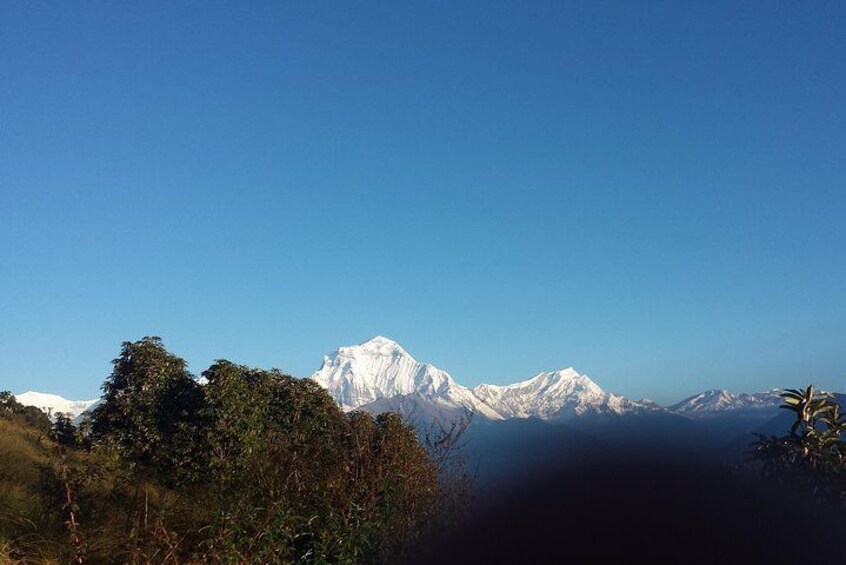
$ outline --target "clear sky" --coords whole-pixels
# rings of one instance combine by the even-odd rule
[[[713,386],[742,391],[815,383],[846,391],[846,8],[843,2],[446,2],[4,2],[0,17],[0,389],[49,391],[77,399],[96,396],[122,341],[157,334],[199,374],[216,357],[308,376],[330,350],[380,334],[394,338],[419,359],[445,368],[464,384],[512,382],[545,370],[573,366],[614,392],[668,402]]]

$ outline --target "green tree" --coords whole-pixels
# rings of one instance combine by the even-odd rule
[[[92,441],[116,448],[122,459],[139,467],[157,472],[166,483],[189,482],[198,478],[203,463],[198,443],[200,424],[198,419],[203,400],[202,390],[188,371],[184,360],[168,352],[159,337],[145,337],[137,342],[123,342],[120,356],[113,361],[113,371],[103,385],[103,400],[93,412],[91,431]]]
[[[398,414],[344,413],[328,393],[311,379],[296,379],[276,369],[262,370],[219,360],[203,373],[207,384],[197,385],[182,359],[167,351],[159,338],[149,337],[124,344],[103,387],[103,401],[75,434],[70,420],[59,415],[51,434],[68,448],[43,440],[52,428],[45,414],[20,406],[11,394],[0,392],[0,429],[23,431],[5,443],[15,450],[38,451],[39,480],[18,498],[44,502],[36,513],[51,527],[39,530],[45,539],[29,549],[16,543],[22,557],[55,556],[56,563],[81,558],[88,563],[395,563],[416,549],[445,513],[457,514],[460,495],[442,479],[464,426],[430,430],[423,443],[419,432]],[[36,415],[43,425],[41,437],[25,422]]]
[[[204,422],[205,444],[209,452],[209,506],[217,510],[217,519],[208,532],[213,536],[205,542],[207,550],[230,561],[295,560],[306,556],[331,555],[336,561],[345,549],[347,537],[336,520],[344,515],[347,503],[343,477],[348,471],[344,439],[348,427],[344,415],[329,395],[313,381],[296,379],[277,370],[255,369],[219,359],[205,373],[205,404],[201,415]]]
[[[77,430],[69,416],[60,412],[55,415],[55,420],[52,425],[51,436],[60,444],[66,447],[75,447],[77,442]]]
[[[19,403],[11,392],[3,390],[0,394],[0,417],[4,417],[8,419],[19,419],[40,432],[44,434],[49,434],[52,428],[52,424],[48,416],[41,410],[35,407],[29,406],[25,406]]]
[[[296,379],[276,370],[255,369],[220,360],[205,372],[205,406],[202,413],[210,455],[209,463],[210,489],[208,506],[217,510],[217,516],[202,547],[225,562],[278,562],[303,560],[311,562],[383,562],[395,557],[426,530],[437,508],[438,486],[437,466],[417,437],[416,431],[396,414],[384,414],[377,417],[358,412],[345,415],[325,390],[309,379]]]
[[[377,485],[379,513],[381,517],[378,541],[381,545],[381,554],[396,557],[408,548],[408,544],[416,541],[426,534],[433,521],[437,517],[438,489],[438,467],[419,440],[415,428],[396,413],[384,413],[376,416],[375,455],[376,471],[373,476]]]

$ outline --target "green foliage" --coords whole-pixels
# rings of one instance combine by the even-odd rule
[[[0,488],[0,508],[9,508],[14,518],[0,528],[0,543],[5,553],[32,563],[46,559],[70,563],[80,556],[87,563],[393,563],[440,525],[447,510],[455,514],[461,503],[444,470],[463,428],[453,427],[450,438],[428,433],[422,443],[417,430],[396,414],[343,413],[327,392],[311,380],[296,379],[277,370],[255,369],[220,359],[202,374],[208,383],[200,387],[187,371],[185,362],[167,351],[159,338],[124,343],[104,387],[104,400],[80,432],[62,416],[40,433],[10,395],[0,396],[0,424],[14,429],[17,442],[7,455],[0,440]]]
[[[203,376],[208,380],[203,415],[214,483],[207,493],[220,513],[204,549],[236,561],[277,559],[354,562],[366,555],[370,561],[399,551],[398,547],[420,533],[437,490],[436,471],[411,427],[402,423],[396,415],[383,415],[375,420],[367,413],[344,415],[330,396],[313,381],[293,378],[276,370],[262,371],[218,360]]]
[[[21,420],[31,427],[39,431],[44,434],[49,434],[52,428],[52,425],[48,416],[38,408],[20,404],[9,391],[2,391],[0,394],[0,418]]]
[[[108,442],[114,446],[123,460],[155,473],[167,483],[188,482],[197,479],[204,463],[196,450],[200,427],[198,417],[203,401],[202,390],[187,370],[185,361],[167,351],[159,337],[145,337],[137,342],[123,342],[120,356],[113,361],[114,369],[103,385],[103,401],[92,413],[91,439],[95,442]]]
[[[832,394],[817,391],[812,385],[804,389],[789,389],[782,393],[784,404],[779,407],[795,413],[796,418],[787,435],[781,437],[756,434],[758,439],[752,444],[751,458],[761,462],[765,476],[780,480],[788,480],[808,486],[822,498],[846,502],[846,420]]]
[[[0,544],[9,563],[17,562],[25,556],[35,562],[50,561],[59,562],[64,544],[64,530],[60,516],[56,513],[44,481],[44,469],[50,466],[54,446],[42,429],[32,426],[26,419],[2,417],[0,421]]]
[[[71,419],[66,415],[62,413],[58,413],[55,420],[52,425],[51,435],[60,445],[68,447],[74,447],[77,442],[77,431]]]

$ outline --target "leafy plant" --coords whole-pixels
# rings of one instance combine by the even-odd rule
[[[264,370],[218,360],[203,374],[205,385],[198,384],[182,359],[166,350],[160,338],[150,337],[124,344],[103,387],[104,399],[78,431],[67,418],[59,418],[51,430],[49,419],[21,407],[10,394],[0,395],[0,441],[6,428],[16,431],[0,443],[0,502],[15,513],[7,518],[0,507],[0,541],[9,547],[1,551],[27,562],[42,562],[45,556],[61,562],[152,564],[273,563],[396,563],[448,518],[458,517],[470,494],[459,451],[460,439],[470,420],[422,434],[398,414],[345,413],[325,390],[311,380],[294,378],[276,369]]]
[[[780,395],[785,399],[780,408],[793,412],[796,417],[787,435],[779,437],[756,434],[757,440],[752,443],[751,458],[760,462],[765,476],[779,480],[788,480],[805,485],[822,498],[846,501],[846,418],[832,394],[818,391],[811,385],[804,389],[788,389]]]
[[[148,473],[156,473],[159,480],[171,485],[197,480],[204,465],[201,453],[197,452],[199,429],[198,414],[202,405],[203,392],[188,371],[186,362],[166,350],[159,337],[146,337],[138,341],[123,343],[120,356],[113,361],[113,371],[103,384],[103,400],[92,413],[91,436],[94,442],[105,443],[116,449],[121,459]]]

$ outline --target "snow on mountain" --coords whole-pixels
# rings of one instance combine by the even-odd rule
[[[310,377],[330,393],[345,411],[360,409],[373,413],[396,411],[416,420],[455,419],[468,410],[488,420],[534,417],[545,420],[559,420],[582,415],[613,415],[673,413],[695,419],[721,415],[766,414],[766,408],[777,407],[781,403],[780,390],[749,394],[734,394],[724,390],[705,391],[666,408],[647,400],[635,401],[622,396],[606,392],[587,376],[579,373],[573,368],[541,373],[527,380],[508,385],[480,384],[472,390],[459,384],[446,372],[430,364],[417,361],[397,343],[385,337],[377,336],[359,345],[341,347],[334,353],[324,357],[322,367]],[[24,405],[38,407],[53,418],[58,413],[65,413],[78,422],[99,403],[100,399],[78,401],[68,400],[56,395],[29,391],[15,396]]]
[[[74,400],[68,400],[57,395],[52,394],[29,391],[15,395],[15,399],[20,403],[26,406],[33,406],[39,408],[53,419],[59,413],[63,413],[72,419],[76,419],[84,412],[97,403],[100,399],[76,401]]]
[[[779,395],[781,391],[776,389],[770,391],[750,394],[746,393],[735,394],[725,390],[712,389],[692,396],[667,408],[671,411],[691,418],[706,417],[727,412],[773,408],[777,407],[783,400]]]
[[[413,423],[423,429],[436,422],[448,423],[460,421],[464,418],[471,415],[473,411],[469,408],[439,399],[428,398],[416,393],[408,395],[398,395],[390,398],[384,397],[367,404],[360,406],[355,410],[367,412],[375,416],[385,412],[395,412],[401,414],[406,421]]]
[[[350,411],[382,399],[388,399],[401,395],[417,395],[445,408],[467,408],[488,419],[499,420],[503,417],[496,411],[480,400],[467,388],[456,383],[448,373],[429,364],[418,362],[397,343],[385,337],[379,336],[357,346],[341,347],[331,355],[325,356],[321,367],[311,378],[328,390],[345,411]]]
[[[580,374],[572,368],[549,372],[543,372],[528,380],[505,386],[482,384],[473,389],[474,394],[507,418],[519,418],[536,417],[547,420],[559,419],[591,413],[598,414],[618,414],[663,410],[652,403],[644,403],[631,400],[624,397],[606,392],[587,376]]]
[[[391,410],[427,416],[455,415],[464,407],[492,420],[535,417],[547,420],[560,419],[587,414],[622,414],[663,411],[662,407],[650,402],[638,402],[605,391],[589,378],[571,368],[550,372],[543,372],[528,380],[505,386],[482,384],[471,390],[456,383],[449,374],[431,365],[418,362],[397,343],[380,335],[358,346],[342,347],[335,353],[324,358],[323,366],[311,377],[328,390],[345,410],[361,409],[371,412]]]

